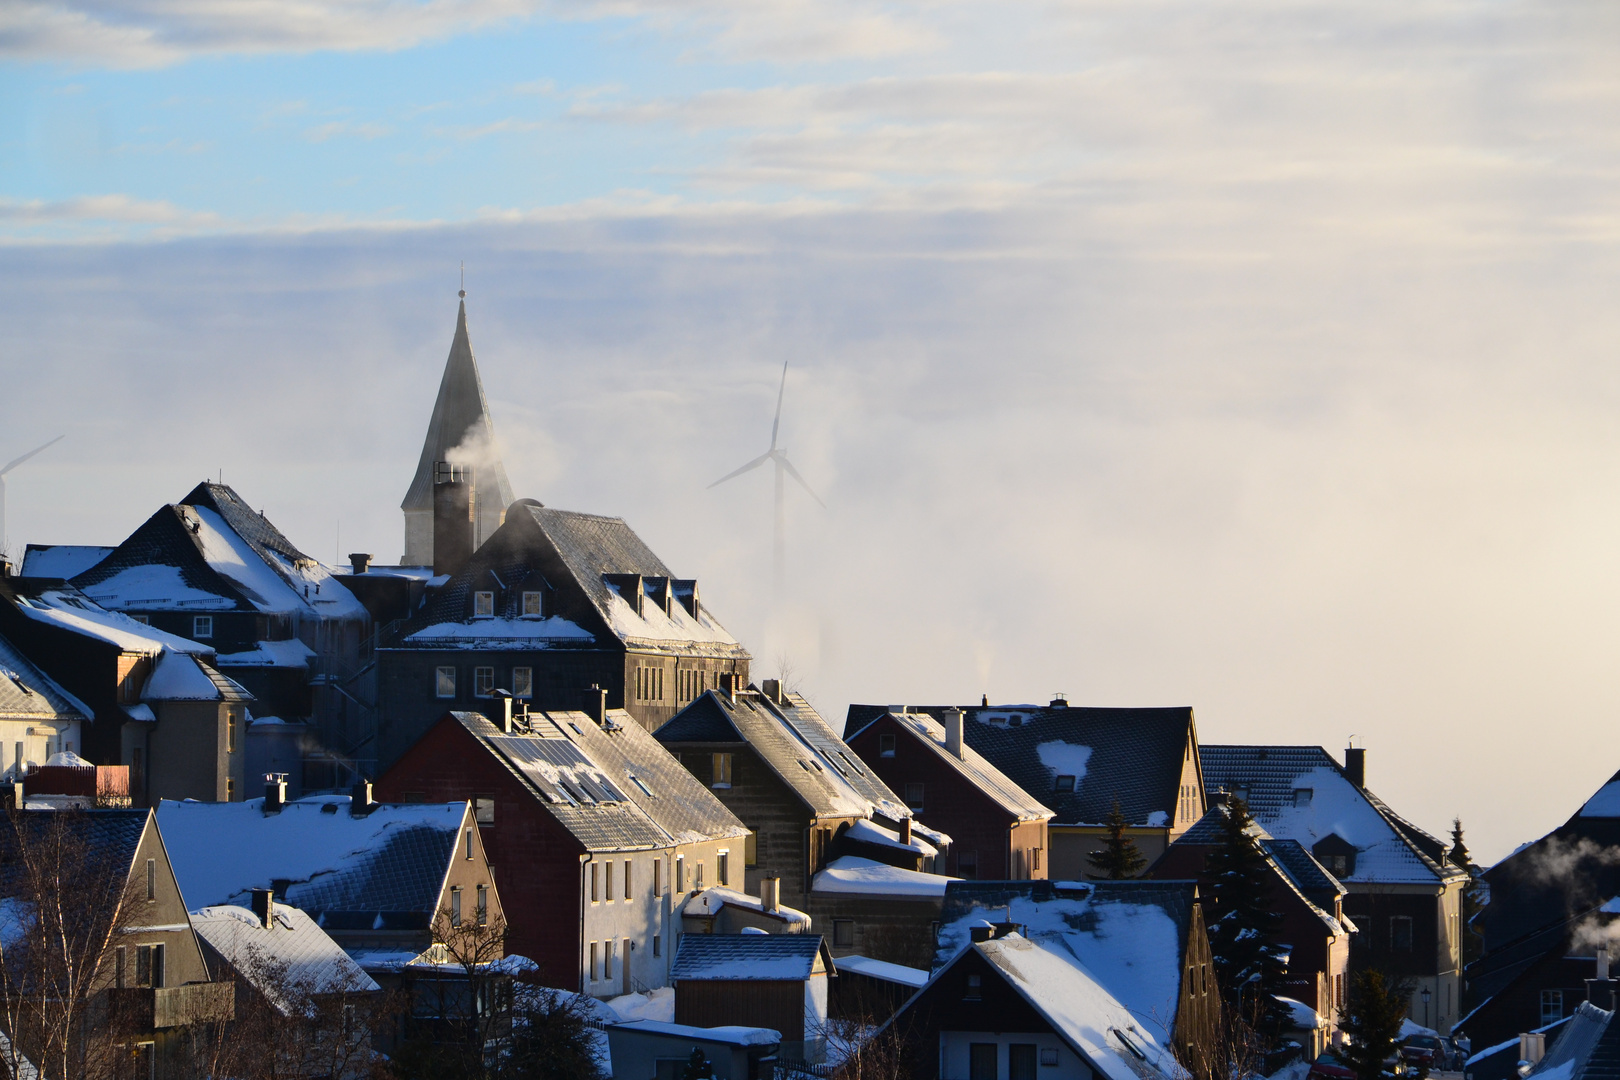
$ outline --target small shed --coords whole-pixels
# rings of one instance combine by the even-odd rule
[[[782,1058],[818,1064],[824,1059],[829,977],[837,976],[833,959],[821,935],[805,934],[774,935],[755,932],[739,934],[684,934],[670,974],[675,988],[675,1023],[707,1028],[732,1023],[772,1029],[780,1033]]]
[[[930,974],[928,970],[895,964],[858,955],[838,957],[839,977],[831,992],[830,1013],[835,1018],[866,1023],[882,1023],[890,1017],[929,981]]]
[[[772,1075],[781,1034],[771,1029],[741,1026],[707,1028],[648,1020],[635,1020],[606,1026],[614,1080],[680,1080],[695,1049],[711,1063],[715,1080],[764,1080]]]

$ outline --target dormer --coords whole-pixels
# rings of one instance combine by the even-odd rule
[[[676,602],[680,604],[694,620],[699,619],[700,603],[697,579],[671,579],[671,589]]]
[[[671,579],[664,577],[643,577],[643,584],[644,594],[667,616],[672,616],[674,600]]]
[[[472,618],[492,618],[499,614],[503,614],[507,589],[503,580],[492,570],[487,569],[473,576],[470,591],[470,614]]]
[[[644,590],[642,575],[637,574],[603,574],[603,581],[617,592],[633,610],[638,617],[643,614]]]
[[[1341,881],[1355,873],[1357,848],[1337,833],[1332,833],[1318,841],[1311,849],[1313,855],[1333,876]]]

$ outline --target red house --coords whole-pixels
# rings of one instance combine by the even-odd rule
[[[448,712],[377,781],[380,798],[408,802],[471,801],[511,931],[506,951],[536,960],[545,983],[602,997],[667,985],[683,904],[695,889],[742,883],[746,827],[625,711],[604,709],[602,692],[588,711],[519,712],[497,725],[476,712]]]

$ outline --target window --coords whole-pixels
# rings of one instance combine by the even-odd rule
[[[512,676],[512,693],[515,698],[524,699],[531,699],[533,695],[533,674],[531,666],[513,667]]]
[[[234,802],[236,798],[235,782],[234,778],[227,778],[226,783],[226,791],[225,802]]]
[[[136,946],[136,960],[135,985],[143,987],[163,987],[164,948],[162,944]]]
[[[1041,871],[1042,849],[1037,847],[1031,850],[1031,869],[1037,872]]]
[[[624,866],[622,899],[628,900],[632,898],[633,890],[633,875],[632,870],[633,864],[631,860],[626,860]]]
[[[598,977],[598,943],[593,941],[589,943],[588,974],[588,979],[595,981]]]
[[[976,851],[964,851],[958,853],[957,858],[958,876],[970,880],[976,879],[977,866],[976,859]]]
[[[605,942],[603,970],[602,975],[604,980],[613,978],[613,968],[616,943],[611,939]]]
[[[488,697],[492,695],[495,687],[494,670],[493,666],[478,666],[474,668],[475,685],[474,690],[476,697]]]
[[[850,919],[833,919],[833,945],[838,946],[854,946],[854,922]]]
[[[492,617],[494,613],[494,591],[474,591],[474,617]]]
[[[599,871],[599,864],[593,863],[590,865],[589,882],[590,901],[594,903],[599,901],[599,883],[598,879]]]
[[[656,933],[652,936],[652,949],[654,958],[662,956],[661,949],[661,935]]]
[[[677,893],[685,890],[685,863],[684,856],[676,856],[674,874],[672,885]]]
[[[238,716],[235,707],[226,707],[226,746],[227,752],[234,753],[237,749]]]
[[[198,616],[193,617],[193,639],[209,639],[213,637],[213,616]]]
[[[1338,877],[1346,876],[1349,872],[1348,857],[1344,855],[1330,855],[1325,858],[1326,867],[1330,873]]]
[[[1342,973],[1334,976],[1333,981],[1333,1003],[1338,1009],[1343,1009],[1345,1005],[1345,977]]]
[[[745,840],[745,868],[755,868],[758,864],[758,830],[750,830]]]
[[[605,892],[605,898],[607,902],[612,902],[614,889],[613,883],[614,875],[614,863],[610,861],[605,864],[604,876]]]
[[[136,1044],[134,1050],[131,1075],[137,1080],[156,1080],[156,1063],[155,1042],[143,1042]]]
[[[1059,1063],[1059,1052],[1057,1048],[1042,1048],[1040,1052],[1040,1064],[1043,1066],[1057,1066]]]
[[[526,617],[539,617],[543,615],[542,598],[542,593],[538,591],[523,591],[522,596],[522,614]]]
[[[915,812],[921,812],[924,808],[925,784],[918,782],[905,784],[905,797],[908,807]]]
[[[146,864],[146,898],[149,902],[156,900],[156,870],[155,859],[147,859]]]
[[[712,774],[711,787],[719,789],[730,789],[732,781],[732,755],[728,753],[716,753],[712,755]]]
[[[879,748],[881,757],[890,758],[894,757],[896,753],[896,737],[891,734],[884,734],[879,736]]]
[[[491,796],[476,796],[473,800],[475,821],[480,825],[492,825],[495,821],[495,799]]]
[[[1397,951],[1409,951],[1413,948],[1412,931],[1412,919],[1408,916],[1391,916],[1390,921],[1390,949]]]
[[[451,890],[450,918],[452,927],[460,928],[462,921],[462,889],[458,886],[453,886]]]
[[[969,1080],[998,1080],[998,1043],[972,1043],[969,1049]]]
[[[1037,1048],[1035,1044],[1011,1043],[1008,1047],[1008,1080],[1036,1080],[1037,1072]]]
[[[1541,1027],[1562,1020],[1564,1016],[1563,999],[1563,990],[1541,990],[1540,995],[1540,1009]]]
[[[464,833],[465,857],[469,861],[474,858],[474,852],[473,829],[466,829]]]
[[[717,853],[717,860],[716,881],[719,886],[729,886],[729,851],[723,850]]]
[[[698,860],[695,865],[694,878],[694,888],[701,891],[705,887],[704,882],[704,864],[702,860]]]
[[[477,925],[483,927],[488,925],[488,886],[481,883],[476,886],[476,911]]]
[[[1297,808],[1309,807],[1312,803],[1314,790],[1310,788],[1297,788],[1292,791],[1293,805]]]
[[[1075,783],[1076,777],[1073,775],[1056,775],[1054,783],[1054,793],[1072,793],[1075,789]]]
[[[652,896],[655,897],[662,895],[661,884],[663,859],[660,856],[653,861]]]
[[[977,1001],[982,999],[982,976],[975,974],[968,975],[964,1000]]]
[[[453,699],[456,695],[456,668],[452,666],[438,666],[436,670],[436,696],[441,699]]]

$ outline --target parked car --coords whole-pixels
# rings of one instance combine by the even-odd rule
[[[1441,1041],[1446,1050],[1449,1061],[1443,1067],[1449,1071],[1461,1071],[1465,1066],[1469,1053],[1465,1040],[1459,1040],[1450,1036],[1442,1036]]]
[[[1446,1048],[1439,1037],[1433,1035],[1415,1034],[1403,1039],[1400,1046],[1400,1056],[1404,1063],[1413,1068],[1436,1070],[1444,1069],[1448,1062],[1449,1056]]]
[[[1313,1062],[1307,1075],[1307,1080],[1355,1080],[1355,1072],[1344,1060],[1330,1052],[1322,1052]]]

